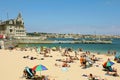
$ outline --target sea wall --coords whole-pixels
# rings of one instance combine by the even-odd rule
[[[48,40],[50,41],[46,40],[42,41],[43,40],[19,40],[16,42],[24,44],[25,43],[29,43],[27,44],[32,43],[69,43],[74,44],[77,43],[75,44],[79,43],[92,44],[111,44],[113,42],[111,41],[52,41]]]

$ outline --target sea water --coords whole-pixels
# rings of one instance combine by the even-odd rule
[[[49,44],[19,44],[19,47],[41,47],[42,46],[51,48],[56,46],[57,47],[61,46],[63,48],[71,48],[75,50],[78,50],[78,48],[82,48],[84,52],[85,51],[88,51],[100,53],[107,53],[109,51],[113,52],[116,51],[118,53],[120,53],[120,39],[113,39],[112,42],[113,40],[112,44],[74,44],[66,43],[62,44],[61,42],[61,44],[57,43]]]

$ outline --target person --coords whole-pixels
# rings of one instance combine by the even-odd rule
[[[0,49],[2,49],[1,45],[0,44]]]
[[[94,56],[96,55],[92,55],[92,56],[91,60],[95,63],[97,61],[98,61],[96,57]]]
[[[94,78],[93,75],[90,73],[88,77],[88,80],[95,80],[95,76]]]
[[[35,77],[36,71],[34,71],[30,68],[29,67],[25,67],[25,69],[23,71],[23,76],[27,78],[25,79],[31,79],[34,75]]]
[[[69,65],[65,62],[63,62],[62,67],[70,67],[70,65]]]
[[[71,59],[70,58],[66,58],[65,62],[67,63],[71,63]]]
[[[80,63],[81,65],[79,66],[83,66],[83,62],[84,60],[83,56],[80,56]]]
[[[86,61],[85,57],[81,56],[80,59],[81,66],[83,66],[83,68],[86,68]]]
[[[87,61],[86,58],[86,54],[83,58],[83,67],[86,68],[87,64],[86,66]]]
[[[75,57],[77,57],[77,53],[78,54],[76,50],[75,52]]]
[[[71,64],[72,63],[74,62],[72,56],[69,56],[69,60]]]
[[[82,48],[79,48],[78,51],[81,52],[83,51]]]
[[[114,76],[119,76],[117,72],[117,70],[114,72],[107,71],[107,73],[106,74]]]
[[[110,54],[110,51],[108,49],[108,54]]]

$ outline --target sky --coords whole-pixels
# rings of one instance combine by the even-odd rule
[[[26,31],[29,32],[38,32],[57,33],[64,33],[91,34],[109,34],[120,35],[120,0],[0,0],[0,19],[3,20],[12,19],[16,18],[19,12],[21,13],[25,24]],[[8,13],[8,18],[7,16]]]

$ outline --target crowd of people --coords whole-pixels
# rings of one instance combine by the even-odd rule
[[[60,62],[63,64],[58,64],[56,61],[55,65],[55,66],[64,67],[69,67],[67,68],[72,67],[69,65],[75,62],[75,61],[79,61],[80,63],[80,67],[83,69],[88,68],[93,66],[93,64],[94,64],[100,60],[95,54],[91,54],[90,51],[82,52],[83,50],[81,48],[77,50],[79,51],[75,51],[70,48],[66,48],[62,49],[63,48],[58,48],[58,47],[53,49],[49,48],[45,48],[41,47],[39,52],[38,48],[34,48],[34,49],[36,52],[37,53],[44,56],[45,57],[46,57],[50,56],[51,52],[51,50],[54,51],[58,51],[62,54],[60,55],[67,58],[62,59],[64,58],[60,59],[57,59],[55,60]],[[110,66],[105,66],[101,64],[103,67],[104,70],[105,68],[106,74],[114,76],[119,76],[117,72],[117,69],[113,68],[112,69],[112,65]],[[108,80],[106,79],[98,79],[98,77],[92,76],[94,75],[90,73],[87,77],[88,77],[88,80]],[[112,62],[108,57],[108,61],[107,59],[106,63],[108,62]],[[72,52],[73,54],[70,53]],[[81,52],[80,54],[78,53]],[[45,79],[40,79],[43,80]],[[37,80],[36,78],[35,80]],[[116,61],[116,58],[115,59]]]

